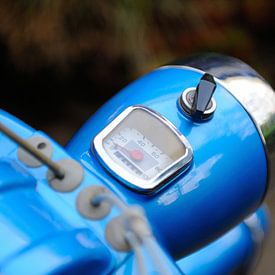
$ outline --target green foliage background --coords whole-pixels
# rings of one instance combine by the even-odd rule
[[[268,0],[240,1],[218,0],[104,0],[0,0],[0,65],[1,85],[6,88],[0,95],[1,107],[14,114],[33,126],[47,131],[63,143],[93,112],[101,104],[129,82],[143,74],[169,61],[199,52],[214,51],[239,57],[251,65],[274,84],[275,76],[274,64],[275,52],[274,31],[275,27],[274,14],[274,1]]]
[[[250,1],[246,0],[238,1],[216,0],[211,1],[199,0],[190,1],[172,0],[157,0],[153,1],[143,0],[112,0],[108,1],[96,0],[0,0],[0,36],[8,48],[10,56],[15,67],[25,71],[32,71],[50,66],[59,73],[66,75],[85,63],[88,75],[91,70],[91,77],[102,79],[112,75],[114,68],[119,68],[121,72],[115,72],[114,77],[121,77],[126,80],[137,76],[159,65],[175,58],[199,51],[217,51],[240,57],[255,66],[269,78],[275,78],[271,66],[274,60],[274,6],[273,1],[263,0]],[[88,60],[97,69],[92,69],[87,66]]]

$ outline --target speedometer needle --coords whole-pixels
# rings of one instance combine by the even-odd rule
[[[127,153],[130,157],[131,159],[135,161],[139,161],[143,160],[144,156],[143,152],[141,150],[137,149],[129,150],[126,148],[114,142],[113,143],[114,145],[122,151]]]

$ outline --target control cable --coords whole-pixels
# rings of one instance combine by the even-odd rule
[[[63,179],[65,175],[65,172],[63,168],[40,151],[35,147],[33,146],[28,142],[19,136],[14,132],[7,127],[2,123],[0,121],[0,132],[1,132],[7,136],[35,158],[36,159],[41,162],[49,168],[58,179]]]
[[[137,262],[138,274],[143,275],[148,274],[146,273],[145,260],[142,251],[141,247],[142,245],[147,248],[149,255],[150,255],[155,266],[156,271],[161,275],[167,275],[170,273],[166,271],[166,267],[162,263],[161,259],[157,256],[158,252],[156,248],[154,239],[151,230],[147,221],[143,213],[140,209],[135,206],[129,206],[127,205],[109,190],[110,191],[98,194],[93,197],[90,202],[94,207],[96,206],[100,207],[100,203],[107,202],[116,206],[120,209],[122,213],[120,216],[123,220],[123,224],[124,238],[134,253],[136,257]],[[114,234],[112,238],[115,238]]]

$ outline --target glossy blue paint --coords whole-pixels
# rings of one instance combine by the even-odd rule
[[[71,193],[57,193],[49,187],[45,176],[48,169],[44,166],[37,168],[28,168],[16,158],[18,146],[1,134],[0,139],[0,148],[9,147],[7,155],[0,158],[0,241],[1,245],[0,254],[0,267],[2,274],[68,274],[107,274],[118,269],[128,258],[128,254],[114,251],[105,240],[104,231],[109,220],[118,214],[117,210],[113,209],[108,217],[101,221],[89,221],[82,218],[78,213],[75,206],[76,198],[82,188],[91,184],[102,185],[102,181],[86,170],[80,187]],[[9,121],[5,117],[6,113],[0,111],[0,121],[7,125],[11,122],[15,132],[26,137],[39,135],[48,138],[53,146],[53,159],[57,160],[70,157],[61,147],[43,133],[29,127],[25,128],[23,123],[8,114]],[[156,242],[153,242],[154,250],[161,258],[165,268],[174,274],[181,273],[173,261]],[[151,270],[155,268],[152,263],[147,263]]]
[[[217,109],[212,119],[202,123],[195,123],[183,114],[178,104],[178,98],[185,88],[196,86],[202,74],[191,69],[175,68],[162,68],[143,77],[127,87],[108,102],[89,120],[68,145],[65,150],[43,133],[35,130],[7,113],[0,111],[0,121],[24,138],[39,135],[49,138],[54,148],[53,161],[72,156],[81,162],[85,168],[84,177],[80,187],[70,193],[60,194],[49,188],[45,175],[47,171],[47,167],[31,168],[27,167],[18,160],[17,151],[19,146],[0,133],[0,244],[0,269],[8,274],[33,274],[60,273],[70,270],[70,273],[86,273],[92,269],[98,274],[104,274],[116,270],[128,261],[129,255],[114,251],[105,240],[104,230],[108,221],[119,213],[115,208],[103,221],[87,221],[78,214],[75,207],[76,198],[82,188],[89,185],[104,185],[112,189],[121,199],[130,204],[139,204],[144,208],[153,230],[160,245],[157,252],[171,268],[177,268],[161,247],[174,257],[179,258],[212,241],[237,224],[260,205],[266,189],[266,159],[263,145],[256,128],[248,115],[236,100],[219,84],[215,96]],[[93,137],[129,105],[141,104],[155,110],[172,122],[187,138],[194,150],[194,160],[189,170],[178,176],[176,180],[169,182],[165,188],[155,195],[142,195],[128,189],[106,171],[98,161],[90,147]]]
[[[65,232],[61,234],[55,234],[48,238],[41,240],[5,262],[1,267],[1,271],[5,274],[13,275],[22,274],[34,275],[41,274],[108,274],[111,270],[110,260],[111,256],[110,252],[103,246],[91,231],[85,229],[68,232]]]
[[[206,275],[235,274],[234,271],[238,274],[246,274],[249,269],[251,272],[254,267],[255,262],[260,255],[263,243],[256,244],[254,234],[259,234],[263,241],[263,236],[267,235],[269,227],[268,216],[266,207],[262,207],[253,214],[251,218],[259,222],[254,223],[253,231],[244,221],[214,242],[187,257],[177,261],[177,264],[184,273],[190,275]]]
[[[0,148],[6,151],[6,155],[0,157],[0,240],[1,244],[0,255],[0,270],[5,274],[40,274],[70,272],[70,274],[82,273],[83,274],[90,273],[91,268],[98,274],[105,274],[121,264],[126,255],[112,251],[105,241],[104,234],[104,229],[108,220],[117,213],[115,209],[108,218],[100,222],[86,222],[78,213],[75,208],[76,197],[80,189],[68,194],[59,194],[50,188],[45,177],[48,169],[44,166],[37,168],[28,168],[16,158],[18,146],[4,135],[0,135]],[[47,136],[41,132],[37,132],[4,112],[0,111],[0,121],[25,138],[36,135]],[[53,160],[61,159],[70,157],[61,147],[48,137],[53,145]],[[81,187],[90,184],[100,184],[99,180],[86,171]]]
[[[195,123],[184,115],[178,104],[178,99],[182,91],[190,87],[195,87],[203,73],[186,68],[165,67],[154,71],[132,83],[110,100],[93,115],[75,136],[66,148],[75,158],[80,160],[86,168],[100,179],[124,200],[131,204],[138,204],[144,207],[155,234],[160,242],[174,257],[179,258],[193,251],[225,233],[258,207],[263,199],[267,185],[267,163],[263,143],[255,126],[247,113],[231,94],[218,83],[214,96],[217,103],[217,108],[212,119],[202,123]],[[174,181],[167,184],[166,188],[157,194],[149,196],[139,194],[126,188],[102,167],[90,149],[90,145],[95,135],[127,107],[136,104],[140,104],[148,107],[158,112],[173,123],[188,140],[194,151],[194,158],[192,167]]]

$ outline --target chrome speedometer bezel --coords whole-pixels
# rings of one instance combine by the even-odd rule
[[[164,184],[171,180],[177,175],[187,169],[191,163],[193,158],[193,152],[192,148],[190,144],[183,134],[168,120],[158,113],[151,109],[147,107],[140,105],[134,105],[127,108],[120,114],[109,124],[100,132],[96,135],[91,145],[93,147],[97,157],[103,166],[113,174],[117,179],[128,187],[136,191],[144,193],[150,193],[155,192],[165,185]],[[172,163],[168,166],[162,171],[154,177],[148,180],[142,179],[132,174],[122,167],[111,158],[104,148],[103,143],[104,139],[132,112],[138,109],[143,110],[156,118],[172,131],[182,144],[185,146],[186,150],[184,155]]]

